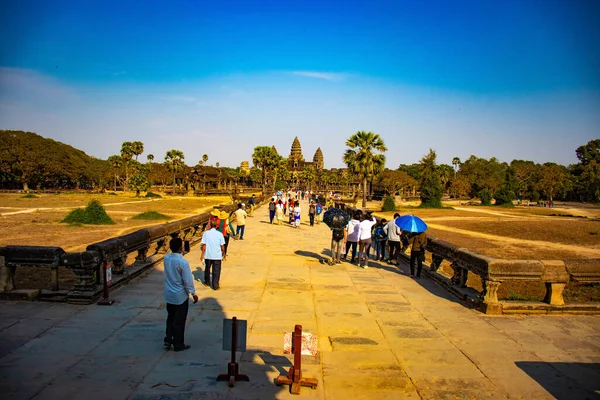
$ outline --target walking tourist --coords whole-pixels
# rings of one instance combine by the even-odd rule
[[[313,200],[310,200],[309,205],[309,214],[310,226],[314,226],[315,215],[316,213],[316,207]]]
[[[164,294],[168,316],[166,322],[166,335],[164,339],[164,347],[170,349],[172,345],[175,351],[182,351],[190,348],[190,345],[185,344],[184,337],[185,327],[189,304],[189,295],[192,295],[194,304],[198,302],[198,297],[196,294],[191,270],[188,261],[184,259],[182,254],[184,250],[182,238],[172,238],[169,245],[171,253],[165,255],[164,259]]]
[[[270,223],[273,224],[273,222],[275,215],[276,211],[276,207],[275,198],[271,198],[271,199],[268,206],[269,206],[269,215]]]
[[[318,224],[323,221],[323,209],[321,204],[320,204],[317,199],[316,204],[316,215],[317,219],[316,224]]]
[[[350,263],[354,263],[356,259],[357,248],[359,233],[360,216],[360,212],[358,211],[354,213],[352,218],[348,223],[347,228],[346,249],[343,257],[346,261],[347,257],[351,247],[352,248],[351,259]]]
[[[229,242],[231,234],[234,232],[233,227],[228,217],[230,217],[226,211],[222,211],[220,215],[218,228],[216,229],[222,233],[225,241],[224,250],[224,255],[227,255],[228,247]]]
[[[401,229],[396,225],[395,220],[401,216],[396,212],[393,219],[385,225],[383,229],[387,236],[388,245],[389,249],[388,258],[388,262],[391,264],[397,264],[400,252],[401,233],[402,233]]]
[[[219,284],[222,260],[226,260],[226,255],[224,247],[225,241],[222,233],[216,230],[217,225],[213,220],[211,223],[211,229],[203,234],[201,241],[201,260],[204,266],[204,286],[211,286],[213,290],[219,290],[220,288]],[[212,270],[212,281],[211,278],[211,268]]]
[[[359,265],[365,269],[369,268],[368,267],[369,254],[371,245],[371,233],[373,225],[377,222],[375,217],[371,217],[369,213],[362,215],[362,219],[359,225]]]
[[[293,210],[293,214],[294,224],[297,229],[300,225],[301,221],[301,213],[300,202],[298,199],[295,204],[295,206]]]
[[[417,265],[416,278],[420,278],[423,263],[425,256],[425,252],[427,241],[427,237],[425,232],[413,234],[412,240],[412,244],[410,258],[410,270],[411,276],[415,276],[415,262]]]
[[[276,216],[278,225],[282,225],[284,217],[284,202],[280,199],[277,204],[276,207]]]
[[[387,240],[387,236],[384,230],[384,226],[387,224],[387,220],[383,218],[375,225],[374,233],[373,233],[375,244],[375,251],[376,255],[375,259],[377,260],[384,261],[386,252]]]
[[[331,247],[332,258],[329,264],[332,265],[336,263],[339,264],[341,263],[340,257],[341,259],[342,248],[345,242],[347,233],[346,228],[332,228],[332,232]]]
[[[245,231],[245,227],[247,215],[246,211],[243,208],[243,203],[239,203],[238,208],[235,212],[236,228],[236,237],[237,237],[241,240],[243,240],[244,235]]]
[[[252,216],[252,213],[256,203],[255,202],[255,194],[252,194],[252,195],[248,202],[248,210],[247,212],[248,216]]]

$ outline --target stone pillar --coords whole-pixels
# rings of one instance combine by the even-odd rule
[[[483,296],[483,309],[486,314],[495,315],[502,315],[502,305],[498,301],[497,292],[501,284],[499,281],[483,280],[484,289]]]
[[[148,247],[144,247],[146,248],[139,249],[136,258],[135,257],[136,262],[139,262],[143,263],[147,261],[147,254],[149,249]]]
[[[14,277],[16,269],[16,266],[6,266],[5,260],[5,256],[0,256],[0,293],[13,290],[15,288],[14,283]]]
[[[123,274],[125,269],[126,261],[127,256],[122,256],[124,257],[117,258],[112,261],[113,263],[112,273],[116,275],[121,275]]]
[[[453,275],[451,278],[451,283],[460,287],[465,287],[468,276],[468,270],[455,262],[453,262],[450,266],[453,270]]]
[[[432,253],[432,261],[430,265],[431,270],[435,272],[440,268],[441,264],[443,261],[443,257],[440,256]]]
[[[551,305],[563,305],[565,304],[563,296],[563,292],[566,285],[565,283],[557,283],[545,282],[546,290],[546,295],[543,301]]]
[[[67,253],[63,258],[63,263],[67,268],[71,269],[76,276],[77,280],[72,291],[68,293],[67,302],[84,303],[88,304],[93,300],[95,292],[97,276],[101,262],[101,255],[93,250],[79,253]]]

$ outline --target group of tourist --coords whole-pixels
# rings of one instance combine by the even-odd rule
[[[311,227],[318,224],[322,221],[323,215],[323,207],[318,201],[318,195],[314,195],[315,199],[313,199],[313,193],[309,191],[288,192],[288,198],[283,196],[283,192],[279,191],[276,195],[271,198],[268,204],[269,214],[269,221],[272,225],[275,220],[278,225],[283,225],[286,213],[288,216],[288,223],[297,228],[301,225],[301,216],[302,210],[300,204],[300,199],[304,200],[306,196],[309,201],[308,213]],[[295,199],[291,196],[295,192]]]
[[[351,256],[350,263],[356,263],[363,268],[367,268],[372,245],[373,245],[375,260],[387,261],[391,264],[398,264],[400,250],[411,246],[410,275],[420,278],[426,243],[426,233],[409,234],[404,232],[394,223],[399,213],[389,222],[384,219],[379,221],[368,212],[359,211],[354,213],[345,227],[332,229],[331,246],[332,258],[329,265],[337,264]],[[182,238],[173,238],[169,245],[172,252],[164,257],[164,294],[167,307],[166,335],[164,339],[165,348],[181,351],[191,348],[184,341],[185,324],[189,306],[189,296],[191,295],[195,304],[198,300],[189,263],[183,258],[184,244]],[[248,213],[244,203],[239,203],[236,210],[230,214],[224,211],[213,210],[201,239],[201,261],[204,268],[204,284],[216,291],[220,289],[221,262],[226,260],[228,247],[230,238],[244,240],[246,220],[255,205],[254,195],[249,202]],[[312,193],[304,191],[297,191],[295,200],[290,196],[286,200],[281,192],[269,200],[269,217],[271,225],[276,216],[278,224],[282,224],[283,217],[288,209],[291,214],[290,221],[296,227],[300,226],[300,199],[308,195],[309,203],[308,212],[311,226],[322,221],[323,207]],[[236,224],[235,231],[232,222]]]
[[[338,264],[343,260],[347,261],[349,253],[351,256],[350,263],[356,263],[364,269],[368,268],[368,261],[373,247],[375,260],[386,261],[391,264],[398,264],[401,251],[411,248],[411,257],[410,266],[411,276],[420,278],[427,239],[425,232],[417,233],[404,232],[396,225],[395,220],[401,216],[396,212],[394,218],[389,222],[384,218],[379,221],[369,213],[358,210],[352,216],[345,228],[332,228],[331,247],[332,258],[329,265]]]

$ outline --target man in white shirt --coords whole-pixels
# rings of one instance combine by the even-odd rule
[[[184,337],[185,326],[189,305],[189,294],[193,296],[194,304],[198,301],[189,264],[182,256],[183,250],[183,240],[180,238],[173,238],[170,242],[171,253],[164,256],[164,294],[168,315],[166,323],[166,335],[164,341],[164,346],[169,350],[172,344],[175,351],[181,351],[192,347],[185,344]]]
[[[225,241],[222,233],[216,230],[217,222],[213,220],[209,222],[211,223],[210,230],[205,232],[202,236],[201,243],[201,261],[205,261],[204,280],[204,286],[211,286],[215,290],[219,290],[220,288],[219,284],[220,280],[221,264],[222,260],[226,260],[226,255],[224,249]],[[212,286],[211,284],[211,267],[212,269]]]
[[[387,235],[387,239],[389,247],[389,257],[388,262],[391,264],[397,264],[400,252],[400,248],[401,236],[402,231],[395,223],[395,221],[400,215],[396,212],[393,219],[384,226],[384,231]]]
[[[245,231],[245,227],[247,215],[246,211],[243,209],[244,205],[243,203],[239,203],[238,208],[234,213],[236,221],[236,236],[238,236],[240,240],[243,240],[243,238]]]
[[[377,222],[375,217],[373,217],[369,214],[365,214],[362,216],[362,220],[359,225],[359,265],[366,269],[368,268],[368,261],[369,253],[371,245],[371,233],[373,225]]]

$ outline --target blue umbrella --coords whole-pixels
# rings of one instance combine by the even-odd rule
[[[421,219],[413,215],[405,215],[395,219],[395,224],[404,231],[410,232],[414,232],[418,233],[423,232],[427,230],[427,226],[425,222]]]

